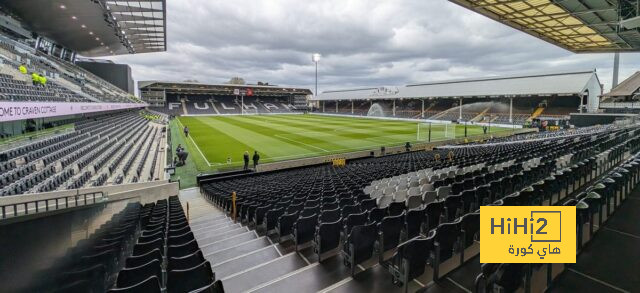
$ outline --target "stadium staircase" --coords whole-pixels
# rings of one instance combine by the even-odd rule
[[[274,281],[292,274],[310,266],[309,262],[304,255],[296,253],[293,247],[286,247],[278,243],[276,239],[258,233],[254,229],[235,221],[200,195],[197,188],[180,191],[180,197],[184,209],[188,215],[194,236],[199,244],[205,258],[210,262],[217,279],[221,280],[225,287],[225,292],[243,292],[257,290],[270,284]],[[309,251],[310,256],[313,251]]]
[[[187,110],[186,103],[185,104],[185,99],[183,98],[184,99],[180,99],[181,104],[183,113],[182,114],[182,115],[186,115],[189,114]]]
[[[425,111],[420,112],[412,118],[415,119],[419,119],[423,117],[423,115],[428,118],[427,112],[428,113],[436,104],[437,103],[433,103],[428,106],[428,107],[423,110]]]
[[[538,107],[527,120],[527,121],[531,121],[536,118],[540,116],[543,112],[546,109],[543,107]]]
[[[212,106],[213,110],[215,111],[216,115],[219,115],[220,113],[215,104],[213,101],[214,100],[209,100],[209,102]]]
[[[429,119],[438,120],[450,113],[454,112],[455,111],[459,111],[459,107],[454,107],[449,109],[448,109],[437,114],[431,117]]]
[[[472,119],[471,118],[471,122],[477,122],[481,121],[484,117],[485,114],[489,111],[491,107],[489,106],[490,107],[486,107],[485,109]]]

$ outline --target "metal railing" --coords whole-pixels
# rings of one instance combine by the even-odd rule
[[[90,204],[94,204],[99,202],[105,198],[102,191],[51,198],[32,200],[22,202],[0,205],[1,219],[14,218],[20,216],[45,212],[73,207],[85,206]]]

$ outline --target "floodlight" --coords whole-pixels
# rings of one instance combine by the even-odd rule
[[[312,54],[312,61],[315,62],[319,62],[321,57],[321,55],[319,53],[316,53]]]

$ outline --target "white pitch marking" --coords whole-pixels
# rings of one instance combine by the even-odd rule
[[[275,134],[277,135],[273,135],[276,137],[291,141],[297,143],[305,145],[313,148],[318,149],[324,152],[329,152],[331,151],[312,145],[308,144],[295,140],[285,137],[281,135]]]
[[[195,146],[198,151],[203,159],[206,161],[209,166],[214,166],[214,165],[210,163],[197,144],[193,139],[194,138],[190,135],[189,134],[189,138],[191,141]],[[184,125],[181,122],[179,118],[178,117],[178,122],[180,125],[182,129],[184,129]]]

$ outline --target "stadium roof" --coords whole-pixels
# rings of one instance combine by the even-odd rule
[[[52,1],[48,0],[2,0],[0,5],[16,16],[33,31],[83,56],[94,57],[124,54],[166,51],[166,0],[148,0],[126,1],[96,0],[91,1],[65,0]]]
[[[609,97],[623,97],[632,96],[640,91],[640,71],[638,71],[614,88],[608,93],[602,96]]]
[[[578,95],[584,93],[591,83],[599,83],[595,70],[588,70],[584,71],[550,73],[523,75],[517,75],[481,78],[438,81],[408,85],[404,87],[394,88],[385,87],[332,91],[323,92],[315,99],[319,100],[350,100],[375,99],[422,98],[455,98],[462,97],[466,98],[485,97],[526,97],[538,95]]]
[[[225,95],[233,95],[233,91],[236,89],[252,89],[256,95],[271,95],[275,96],[280,95],[310,95],[311,93],[310,89],[290,87],[282,87],[274,85],[255,85],[247,84],[243,85],[231,84],[207,84],[196,82],[183,82],[161,81],[155,81],[138,81],[138,88],[141,90],[163,90],[168,93],[187,94],[202,94]]]
[[[627,19],[638,15],[638,0],[622,0],[618,1],[610,0],[449,0],[455,3],[502,23],[522,31],[553,44],[577,53],[640,51],[640,31],[636,29],[625,29],[619,26],[619,19]]]

